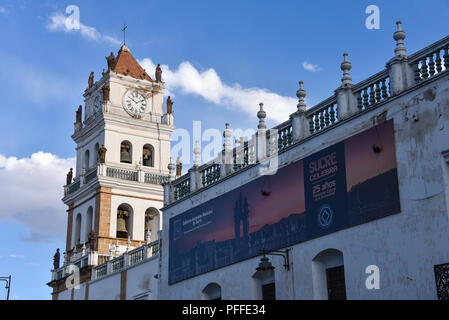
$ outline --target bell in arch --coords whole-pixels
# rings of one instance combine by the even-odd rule
[[[131,159],[129,150],[129,146],[122,144],[121,147],[120,161],[123,162],[127,163],[131,163]]]
[[[128,234],[128,232],[126,226],[126,221],[125,219],[126,215],[126,211],[119,210],[117,217],[117,237],[121,237],[126,238]]]

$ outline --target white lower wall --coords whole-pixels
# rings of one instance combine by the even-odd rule
[[[435,265],[449,262],[449,250],[447,245],[449,238],[448,212],[446,203],[447,185],[448,164],[442,160],[442,152],[449,150],[449,82],[444,77],[348,122],[313,138],[279,156],[279,163],[283,165],[296,161],[347,138],[372,126],[375,118],[386,110],[388,119],[394,119],[396,153],[401,209],[400,213],[346,229],[292,246],[290,271],[284,270],[282,257],[269,257],[275,267],[276,295],[278,299],[312,299],[320,295],[314,294],[312,262],[315,256],[326,249],[335,248],[343,252],[347,299],[437,299],[434,269]],[[222,299],[251,299],[255,297],[253,277],[261,257],[246,260],[168,286],[169,222],[171,218],[250,181],[256,177],[257,168],[252,168],[232,177],[164,210],[164,225],[163,230],[161,299],[202,299],[202,290],[210,283],[214,282],[222,286]],[[368,276],[365,272],[368,265],[377,265],[380,271],[380,289],[367,290],[365,283]]]
[[[89,300],[120,300],[121,273],[119,272],[106,276],[96,281],[91,282],[89,286]]]

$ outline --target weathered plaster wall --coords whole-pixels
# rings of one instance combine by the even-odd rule
[[[276,293],[278,299],[314,299],[312,268],[312,260],[320,252],[329,248],[335,248],[343,252],[347,295],[347,299],[436,299],[436,291],[433,265],[449,262],[449,250],[447,246],[449,235],[448,213],[446,202],[448,181],[442,177],[449,172],[447,163],[443,161],[441,153],[449,149],[449,77],[445,75],[412,91],[407,92],[374,110],[365,113],[303,143],[280,155],[279,160],[282,166],[343,140],[372,126],[377,116],[387,110],[387,119],[394,119],[396,150],[401,208],[401,213],[337,232],[293,246],[291,254],[292,266],[289,272],[282,267],[282,257],[271,258],[275,267]],[[182,213],[188,209],[235,188],[255,178],[257,168],[252,168],[241,173],[165,210],[163,229],[161,299],[201,299],[204,287],[213,281],[222,286],[222,299],[251,299],[255,297],[254,281],[252,277],[261,257],[247,260],[188,279],[173,285],[168,285],[168,258],[169,246],[168,227],[170,218]],[[368,290],[364,284],[368,276],[365,272],[366,267],[373,264],[380,268],[380,290]]]

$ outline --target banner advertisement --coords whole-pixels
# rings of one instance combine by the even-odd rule
[[[242,186],[204,203],[170,219],[169,226],[169,285],[194,276],[258,255],[260,249],[275,250],[318,237],[389,215],[401,213],[395,149],[393,120],[390,120],[279,169],[276,174],[260,177]]]

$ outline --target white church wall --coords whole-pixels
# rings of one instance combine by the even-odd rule
[[[159,263],[159,259],[156,257],[139,264],[138,264],[127,269],[127,300],[133,300],[137,299],[150,300],[156,299],[158,296],[159,283],[159,279],[153,277],[158,274]]]
[[[145,216],[145,212],[148,208],[153,207],[159,210],[162,206],[162,202],[153,200],[148,200],[145,198],[141,198],[131,197],[124,195],[113,195],[111,198],[111,210],[110,233],[110,237],[115,237],[116,233],[117,224],[116,217],[117,213],[117,209],[121,204],[125,203],[131,206],[133,210],[133,212],[130,224],[131,224],[131,230],[127,230],[133,233],[131,237],[134,240],[138,240],[145,241],[144,228]],[[140,194],[141,197],[145,194]]]
[[[278,299],[314,299],[312,260],[321,251],[331,248],[341,250],[344,259],[347,299],[437,299],[433,265],[449,262],[449,251],[447,245],[449,230],[443,175],[447,173],[447,164],[443,162],[441,153],[449,149],[449,84],[445,76],[425,86],[404,95],[370,112],[365,113],[301,144],[279,156],[282,165],[298,160],[345,139],[372,126],[375,117],[387,110],[387,119],[394,119],[396,151],[401,209],[401,213],[386,217],[336,232],[292,246],[290,271],[284,271],[282,257],[269,257],[275,267],[276,293]],[[169,222],[170,218],[250,181],[256,177],[257,168],[251,168],[166,209],[163,230],[161,299],[201,299],[201,292],[208,283],[215,282],[222,286],[222,299],[251,299],[251,279],[259,262],[260,257],[250,259],[191,278],[172,285],[168,285]],[[368,276],[365,272],[368,265],[377,265],[380,271],[380,289],[367,289],[365,282]]]
[[[87,212],[90,206],[93,210],[92,222],[92,226],[95,226],[95,197],[85,201],[85,199],[81,199],[81,204],[73,210],[73,214],[72,235],[72,248],[74,247],[76,240],[75,238],[76,234],[76,217],[81,213],[81,222],[80,243],[82,244],[88,240],[87,223]]]
[[[109,275],[94,281],[91,281],[89,285],[89,300],[120,300],[121,273],[122,272],[116,272],[116,273]]]
[[[65,290],[61,292],[58,295],[58,300],[71,300],[71,290]]]
[[[97,153],[96,155],[95,145],[98,144],[100,148],[104,143],[104,139],[103,132],[97,128],[94,134],[88,136],[85,140],[81,141],[77,147],[77,159],[76,176],[78,177],[81,173],[81,169],[85,169],[87,171],[92,169],[96,167],[97,163],[96,158],[97,160]],[[86,169],[85,162],[85,158],[86,150],[89,150],[89,164]]]
[[[145,135],[141,134],[143,133],[142,128],[134,130],[131,128],[120,128],[115,126],[107,131],[105,139],[106,141],[105,146],[107,149],[106,161],[109,163],[119,163],[124,166],[128,166],[134,169],[137,163],[142,160],[143,152],[143,147],[149,143],[154,149],[153,157],[154,163],[153,167],[142,166],[146,171],[150,171],[153,169],[155,172],[162,171],[168,172],[167,166],[169,161],[167,157],[162,155],[166,153],[169,154],[170,147],[169,143],[162,142],[155,126],[154,129],[144,128],[149,131],[144,131]],[[130,164],[120,162],[120,146],[123,141],[128,141],[132,144],[131,157],[132,163]],[[167,153],[162,151],[167,150]]]
[[[86,283],[83,283],[78,286],[73,288],[73,300],[83,300],[85,299],[86,287]],[[69,292],[72,290],[68,290]]]

